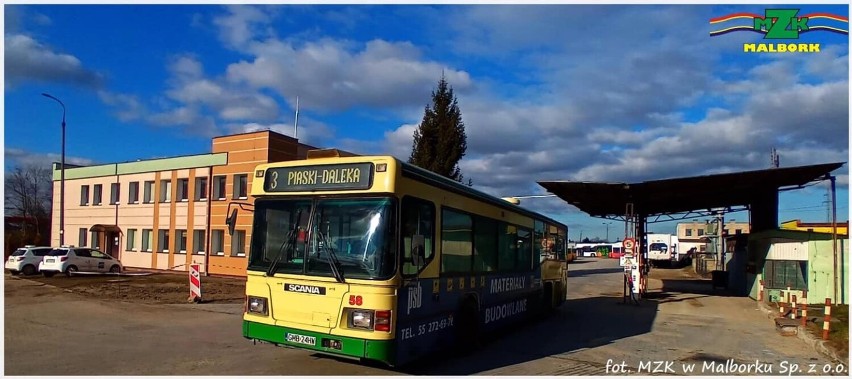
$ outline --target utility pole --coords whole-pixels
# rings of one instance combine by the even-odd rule
[[[720,267],[724,268],[724,252],[725,248],[724,233],[724,211],[719,211],[717,221],[718,228],[717,232],[719,243],[719,247],[717,251],[719,262],[719,266],[717,269]]]
[[[297,129],[298,123],[299,103],[299,99],[297,95],[297,97],[295,114],[294,129],[294,138],[298,139]]]

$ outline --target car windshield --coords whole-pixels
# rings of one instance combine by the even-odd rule
[[[665,251],[667,250],[667,245],[663,243],[652,243],[649,248],[650,250]]]
[[[67,255],[68,251],[67,249],[54,249],[49,253],[46,255],[51,256],[63,256]]]
[[[300,199],[260,199],[255,202],[254,226],[248,266],[250,270],[268,271],[275,262],[274,271],[278,273],[294,273],[321,276],[333,276],[332,264],[337,265],[344,279],[388,279],[395,273],[393,202],[390,198],[304,198]]]
[[[25,255],[26,251],[25,249],[18,249],[12,253],[11,256],[20,256]]]

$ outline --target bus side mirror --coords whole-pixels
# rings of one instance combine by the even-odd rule
[[[412,255],[412,262],[414,266],[419,268],[425,265],[425,241],[423,235],[412,235],[412,250],[411,248]]]
[[[233,209],[230,215],[226,217],[226,221],[225,221],[228,227],[228,231],[231,236],[233,235],[235,227],[237,216],[238,209],[234,208],[236,209]]]

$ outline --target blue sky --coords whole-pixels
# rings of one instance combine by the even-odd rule
[[[468,153],[461,163],[462,172],[479,189],[498,196],[544,194],[536,180],[628,182],[768,168],[771,147],[778,150],[782,167],[849,161],[849,88],[848,35],[812,30],[792,42],[821,43],[819,54],[743,54],[742,43],[765,42],[759,33],[736,32],[710,38],[710,19],[738,12],[764,13],[765,8],[801,8],[801,14],[827,12],[848,18],[849,6],[745,5],[633,5],[408,5],[307,5],[4,5],[4,169],[18,165],[59,160],[61,107],[40,95],[43,91],[62,99],[68,108],[66,154],[70,163],[91,164],[210,152],[210,136],[268,128],[292,136],[296,97],[300,102],[299,139],[320,147],[336,147],[364,154],[391,154],[407,160],[414,130],[442,73],[455,91],[468,135]],[[522,204],[568,223],[572,236],[605,237],[604,220],[588,217],[556,198],[525,199]],[[825,221],[826,184],[782,194],[779,220]],[[838,219],[848,220],[848,168],[838,170]],[[819,23],[848,30],[848,23],[823,20]],[[652,225],[654,231],[674,231],[672,223]],[[608,231],[612,240],[623,227],[615,223]],[[745,222],[747,213],[726,216]]]

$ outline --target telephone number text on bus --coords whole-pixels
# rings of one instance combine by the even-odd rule
[[[355,164],[341,164],[314,166],[271,168],[266,171],[264,189],[269,192],[287,192],[329,190],[356,190],[369,189],[372,183],[373,163],[357,163]]]

